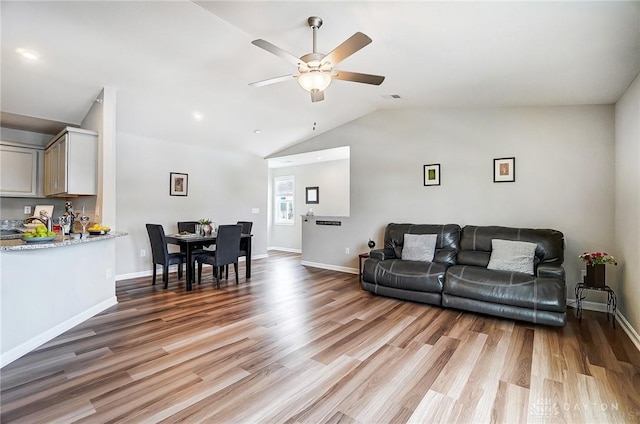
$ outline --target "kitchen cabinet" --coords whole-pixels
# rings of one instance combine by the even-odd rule
[[[6,142],[0,143],[0,196],[11,197],[39,197],[42,193],[42,176],[41,163],[42,149],[24,146],[16,143]]]
[[[98,138],[98,134],[93,131],[76,128],[68,127],[47,143],[44,155],[44,196],[97,195],[97,190]]]

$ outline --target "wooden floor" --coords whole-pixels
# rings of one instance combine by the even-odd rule
[[[233,276],[216,291],[208,266],[205,270],[207,281],[188,294],[172,273],[168,291],[160,284],[152,288],[149,277],[117,283],[118,305],[76,327],[1,370],[1,423],[91,422],[335,423],[526,422],[640,422],[640,355],[621,328],[613,329],[602,313],[586,312],[581,324],[572,318],[564,329],[542,327],[375,296],[360,289],[355,275],[303,267],[298,255],[271,252],[268,259],[254,261],[253,278],[246,282],[242,265],[240,284],[236,287]]]

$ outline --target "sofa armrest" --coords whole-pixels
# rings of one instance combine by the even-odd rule
[[[392,259],[396,258],[394,250],[390,248],[384,248],[386,249],[382,249],[372,250],[370,253],[370,258],[380,260]]]
[[[542,278],[554,278],[558,279],[565,280],[565,272],[563,267],[559,265],[546,264],[542,264],[537,266],[537,277]]]

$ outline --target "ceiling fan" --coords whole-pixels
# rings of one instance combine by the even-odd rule
[[[252,86],[260,87],[292,79],[297,79],[302,88],[310,92],[312,102],[324,101],[324,91],[334,79],[376,85],[380,85],[386,77],[382,76],[344,71],[333,69],[337,64],[372,42],[371,38],[360,32],[357,32],[329,53],[325,55],[317,52],[317,30],[322,26],[323,20],[318,17],[309,17],[307,22],[313,31],[313,52],[304,55],[299,58],[267,41],[262,39],[253,40],[251,43],[267,51],[296,65],[298,73],[281,76],[251,83]]]

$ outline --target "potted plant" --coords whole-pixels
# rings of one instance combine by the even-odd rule
[[[591,287],[598,287],[605,288],[605,265],[608,264],[618,265],[614,257],[605,252],[595,251],[597,252],[585,252],[578,257],[586,263],[586,275],[584,279],[584,285]]]
[[[211,235],[212,231],[212,224],[211,226],[212,220],[210,219],[202,219],[198,221],[201,226],[201,229],[202,235]]]

